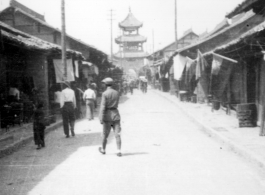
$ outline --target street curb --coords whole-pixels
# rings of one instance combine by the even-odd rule
[[[237,144],[233,142],[217,132],[212,128],[205,124],[204,124],[193,116],[187,111],[186,112],[185,108],[169,98],[155,91],[152,92],[154,92],[162,97],[166,99],[172,103],[177,107],[182,110],[184,114],[195,123],[201,127],[201,131],[202,131],[220,143],[224,145],[234,152],[235,153],[249,162],[253,163],[259,168],[260,168],[265,171],[265,164],[264,160],[259,157],[244,147]]]
[[[0,149],[0,158],[2,158],[13,153],[13,152],[18,151],[21,147],[25,146],[25,145],[33,140],[33,132],[32,135],[25,137],[22,138],[14,143],[11,144],[6,146],[2,149]],[[60,121],[56,123],[49,126],[45,129],[45,134],[47,134],[52,131],[53,131],[61,126],[62,126],[62,121]]]

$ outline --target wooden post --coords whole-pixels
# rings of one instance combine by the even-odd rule
[[[174,78],[174,74],[173,72],[172,77],[171,79],[171,75],[169,80],[170,84],[170,94],[173,95],[177,93],[178,95],[179,90],[178,86],[176,87],[175,88]],[[177,0],[175,0],[175,52],[178,48],[178,44],[177,31]]]
[[[152,30],[152,38],[153,44],[153,48],[152,49],[154,54],[154,47],[155,49],[154,42],[154,30]]]
[[[241,84],[241,103],[247,103],[247,76],[246,65],[243,61],[242,63],[242,67],[241,72],[242,70],[241,79],[242,83]]]
[[[264,85],[265,81],[264,77],[265,71],[265,61],[264,63],[265,58],[263,58],[262,62],[261,60],[261,65],[259,70],[258,73],[262,75],[259,75],[260,79],[260,88],[257,90],[260,90],[260,100],[262,107],[260,121],[261,119],[260,124],[260,130],[259,135],[261,136],[265,136],[265,128],[264,130],[265,122],[265,92]],[[264,56],[265,56],[265,52],[262,52]]]
[[[177,31],[177,0],[175,0],[175,48],[177,51],[178,46]]]
[[[50,122],[50,112],[49,95],[49,84],[48,86],[49,82],[48,71],[48,66],[47,57],[45,56],[42,57],[43,64],[43,68],[44,82],[44,88],[42,92],[43,93],[43,97],[45,109],[45,116],[47,120],[47,122]]]
[[[66,55],[66,48],[65,37],[66,33],[65,20],[65,4],[64,0],[61,0],[61,10],[62,18],[61,16],[62,24],[62,30],[61,39],[62,55],[62,63],[64,67],[64,80],[67,81],[67,72]]]
[[[260,127],[260,131],[259,135],[261,136],[265,136],[264,122],[265,118],[264,119],[265,115],[265,109],[263,105],[262,107],[261,118]]]
[[[230,108],[231,104],[231,84],[230,77],[227,84],[227,100],[228,98],[227,105],[227,109],[226,114],[230,115],[231,113],[231,106]]]

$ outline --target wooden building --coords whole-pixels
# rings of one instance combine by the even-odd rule
[[[194,33],[192,29],[188,29],[178,40],[177,45],[177,49],[175,42],[174,42],[155,52],[151,55],[148,58],[153,61],[155,65],[151,64],[151,66],[156,67],[154,71],[157,75],[156,78],[160,77],[161,89],[164,91],[174,91],[178,84],[174,80],[172,61],[171,57],[175,52],[178,49],[180,49],[192,44],[198,41],[199,37],[198,35]],[[160,74],[157,72],[161,72]]]
[[[220,103],[225,106],[229,105],[233,109],[237,110],[242,105],[255,105],[253,112],[257,111],[258,115],[256,116],[260,122],[264,121],[262,114],[264,110],[264,64],[263,52],[265,43],[264,40],[265,31],[264,16],[265,11],[259,8],[264,7],[264,1],[245,1],[227,15],[230,21],[229,25],[214,33],[206,36],[195,43],[178,50],[173,56],[180,55],[187,57],[194,60],[198,60],[198,50],[204,57],[211,69],[208,73],[208,83],[212,82],[214,66],[215,54],[219,55],[222,59],[237,62],[232,64],[231,71],[227,77],[227,82],[225,83],[221,80],[219,80],[219,86],[223,84],[222,89],[222,95],[215,100],[222,102]],[[208,94],[212,95],[213,90],[210,85],[208,89]]]
[[[44,16],[27,7],[20,3],[15,0],[6,0],[3,2],[7,2],[4,9],[0,13],[0,21],[1,21],[16,29],[48,42],[58,45],[61,45],[61,32],[59,29],[52,26],[46,22]],[[92,46],[77,39],[69,35],[66,35],[66,48],[78,51],[85,57],[85,60],[92,63],[98,67],[100,76],[104,77],[105,73],[110,67],[111,65],[108,60],[108,56],[106,54]]]
[[[7,108],[13,108],[10,105],[12,101],[9,96],[9,90],[15,83],[20,92],[20,97],[18,102],[25,108],[21,107],[21,113],[17,113],[22,117],[17,121],[22,122],[27,121],[27,117],[30,116],[28,108],[26,107],[27,103],[37,103],[34,101],[40,101],[44,103],[46,116],[51,116],[52,111],[51,106],[53,99],[51,99],[54,95],[52,90],[49,89],[51,85],[55,84],[55,80],[54,76],[55,74],[52,60],[58,58],[61,54],[61,48],[57,45],[47,42],[15,29],[1,22],[0,23],[0,70],[1,74],[0,79],[1,109],[3,112]],[[67,56],[74,60],[83,60],[84,58],[80,52],[71,50],[67,50]],[[9,115],[2,112],[1,116],[1,121],[5,117]],[[37,98],[35,92],[38,92]]]

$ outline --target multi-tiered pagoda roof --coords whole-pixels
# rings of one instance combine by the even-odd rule
[[[143,51],[143,43],[147,41],[147,38],[143,36],[138,33],[139,28],[143,26],[143,23],[136,19],[132,13],[131,14],[131,10],[128,15],[123,21],[119,23],[119,27],[123,30],[123,35],[120,36],[115,39],[115,42],[120,45],[120,51],[115,54],[114,53],[114,57],[121,59],[121,58],[134,59],[142,59],[148,56],[148,54],[147,53]]]
[[[119,23],[119,27],[125,30],[134,30],[139,28],[142,27],[143,23],[136,19],[132,13],[130,11],[128,15],[123,21]]]

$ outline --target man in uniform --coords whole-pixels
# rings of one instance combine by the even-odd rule
[[[120,134],[121,130],[120,119],[120,115],[118,109],[119,97],[119,93],[115,90],[112,88],[113,82],[114,81],[110,78],[106,78],[102,81],[106,86],[107,87],[105,91],[102,95],[101,106],[100,104],[99,118],[102,125],[103,123],[103,134],[102,147],[99,148],[100,153],[105,154],[105,151],[107,143],[107,139],[109,135],[111,128],[112,127],[114,131],[115,135],[118,152],[117,151],[117,156],[121,157],[122,156],[121,149],[121,139]]]
[[[70,84],[69,82],[65,82],[64,85],[65,89],[63,91],[62,89],[61,104],[62,112],[63,124],[64,132],[66,136],[66,138],[69,138],[69,124],[72,136],[75,136],[74,128],[75,120],[75,115],[76,101],[75,92],[71,89]]]

